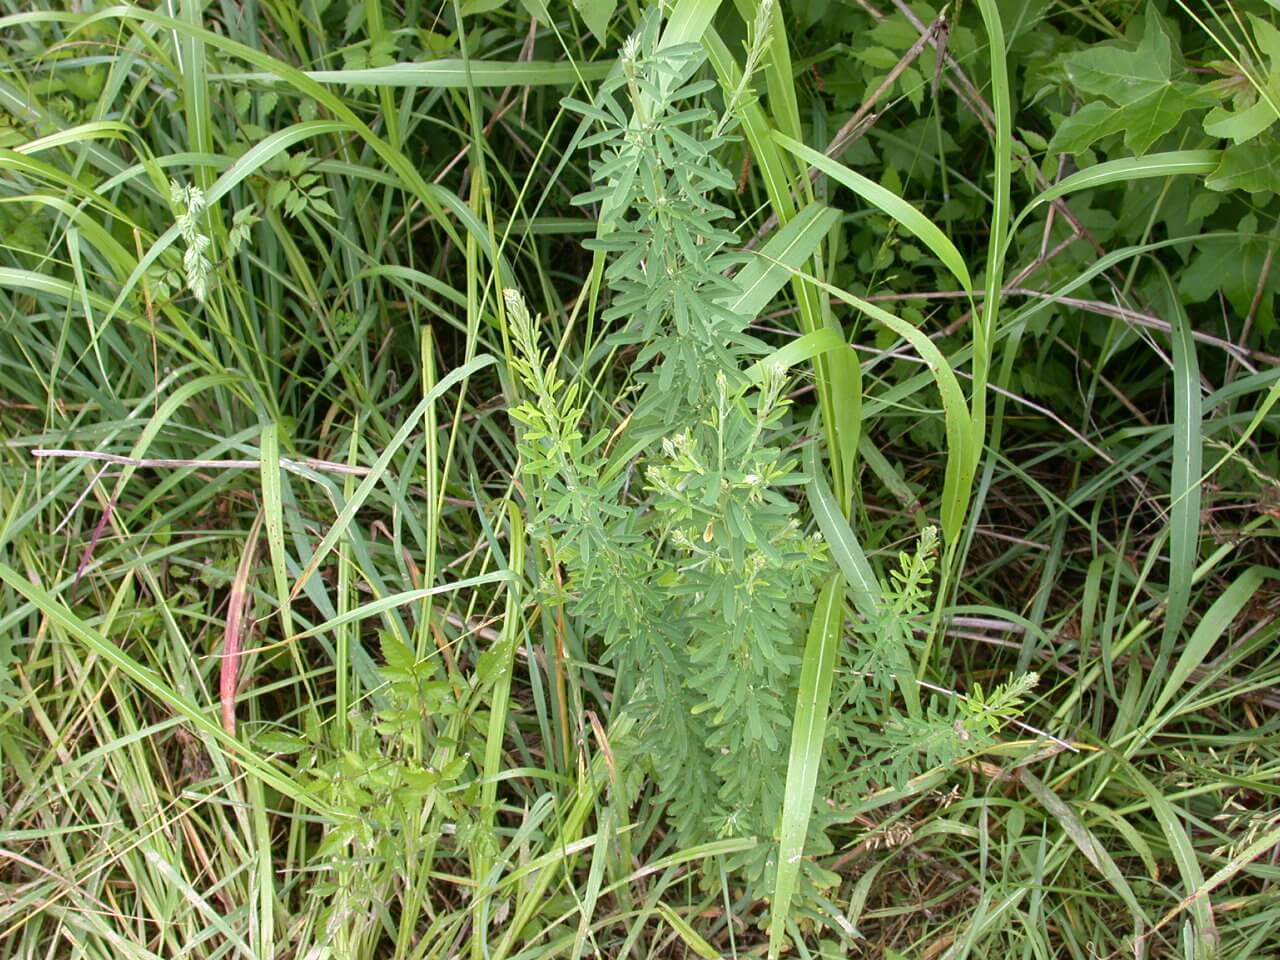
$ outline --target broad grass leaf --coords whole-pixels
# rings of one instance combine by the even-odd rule
[[[844,615],[845,584],[841,573],[834,573],[826,583],[815,607],[802,664],[786,781],[777,872],[771,912],[769,954],[771,958],[778,955],[792,898],[797,887],[805,842],[808,832],[825,736],[830,695],[837,661]]]

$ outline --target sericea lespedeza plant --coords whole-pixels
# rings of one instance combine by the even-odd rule
[[[729,308],[739,290],[728,269],[743,262],[729,212],[715,197],[735,184],[719,157],[749,88],[744,80],[718,114],[702,103],[715,82],[696,79],[706,57],[699,45],[659,46],[658,12],[651,10],[622,49],[619,69],[603,83],[593,103],[565,102],[601,127],[582,144],[600,151],[592,166],[593,188],[575,201],[598,206],[599,230],[585,246],[608,255],[609,307],[602,313],[614,345],[634,345],[632,406],[623,438],[590,427],[589,406],[577,380],[562,377],[539,338],[538,321],[515,290],[504,292],[511,369],[522,400],[511,408],[531,529],[564,577],[543,586],[544,600],[565,603],[586,636],[601,638],[616,675],[614,704],[634,715],[634,736],[613,749],[654,779],[680,843],[690,845],[721,837],[777,838],[804,637],[818,583],[832,568],[824,542],[801,527],[795,489],[806,481],[788,445],[794,438],[784,370],[756,362],[768,347],[747,333],[752,319]],[[911,669],[912,623],[928,608],[937,538],[931,527],[885,586],[884,616],[859,628],[856,643],[847,646],[833,703],[857,715],[835,725],[819,797],[837,799],[911,772],[927,761],[955,761],[988,726],[933,709],[908,723],[891,702],[894,675]],[[764,879],[777,847],[766,841],[736,859],[749,882]],[[748,68],[761,61],[767,6],[748,50]],[[926,726],[931,746],[909,747]],[[814,850],[822,849],[821,820],[815,818]]]
[[[713,198],[734,183],[715,155],[724,142],[724,125],[696,100],[710,85],[692,79],[704,60],[696,45],[656,50],[658,19],[650,15],[623,49],[620,72],[603,86],[594,105],[574,104],[604,126],[588,143],[603,148],[592,175],[599,188],[577,199],[603,206],[601,237],[588,245],[615,255],[605,274],[613,297],[603,319],[617,325],[614,342],[641,345],[634,362],[641,387],[629,431],[655,437],[643,454],[642,491],[626,500],[622,472],[599,462],[602,438],[582,439],[575,391],[548,370],[527,310],[514,296],[507,303],[520,380],[532,399],[512,412],[524,426],[520,447],[526,475],[538,478],[539,522],[557,520],[556,555],[568,573],[574,612],[605,640],[624,689],[618,691],[641,722],[634,753],[650,760],[676,832],[689,841],[718,836],[771,835],[781,803],[800,641],[815,577],[825,566],[824,545],[802,532],[785,489],[802,481],[794,458],[785,456],[776,435],[787,410],[782,372],[768,371],[758,385],[741,372],[759,345],[746,335],[746,320],[724,305],[737,289],[724,270],[738,261],[735,233],[721,225],[731,214]]]

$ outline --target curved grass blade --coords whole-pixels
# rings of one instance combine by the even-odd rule
[[[1196,938],[1193,956],[1213,957],[1218,943],[1218,933],[1212,908],[1195,848],[1173,805],[1160,789],[1131,765],[1127,765],[1126,772],[1133,783],[1146,798],[1169,844],[1186,892],[1184,902],[1189,904]]]
[[[604,79],[613,68],[613,62],[588,63],[538,62],[442,59],[428,62],[404,62],[385,66],[360,69],[305,71],[302,75],[314,82],[326,85],[421,89],[495,88],[575,85],[579,83]],[[272,72],[213,73],[209,80],[256,86],[282,82],[282,78]]]
[[[1020,773],[1020,779],[1050,815],[1054,817],[1070,839],[1116,891],[1129,909],[1139,930],[1150,925],[1150,921],[1130,886],[1112,857],[1079,818],[1075,811],[1045,784],[1024,768]]]
[[[868,624],[878,624],[882,622],[883,590],[861,546],[819,468],[814,445],[809,443],[805,452],[805,468],[808,478],[807,491],[811,508],[833,558],[844,575],[856,610]],[[918,688],[913,675],[897,677],[898,686],[911,717],[920,717],[921,711]]]
[[[288,637],[293,635],[291,603],[286,562],[287,556],[284,537],[283,510],[283,480],[281,472],[279,433],[279,426],[273,422],[263,426],[260,438],[261,465],[260,472],[267,537],[277,602],[281,619],[282,635]]]
[[[1171,469],[1170,550],[1169,585],[1159,655],[1149,677],[1143,700],[1164,680],[1164,673],[1190,604],[1190,595],[1199,553],[1201,490],[1201,472],[1203,453],[1199,366],[1190,322],[1168,275],[1164,274],[1168,305],[1172,317],[1174,422]]]
[[[1151,713],[1157,715],[1205,659],[1214,645],[1258,590],[1265,578],[1272,575],[1272,571],[1260,566],[1253,566],[1244,571],[1213,603],[1201,618],[1164,685]]]
[[[879,621],[882,605],[882,592],[880,584],[847,520],[841,511],[817,461],[815,445],[811,443],[805,449],[805,469],[808,476],[807,492],[812,511],[833,558],[846,579],[855,608],[869,622]]]
[[[721,0],[678,0],[671,11],[659,42],[659,49],[690,43],[697,43],[709,27],[720,5]]]
[[[913,326],[877,306],[816,278],[810,277],[810,283],[883,324],[914,347],[924,360],[939,391],[944,409],[944,423],[947,440],[947,460],[942,497],[941,516],[943,534],[949,544],[957,540],[968,508],[980,445],[977,431],[968,409],[958,380],[949,363],[931,339]]]
[[[839,211],[815,202],[808,205],[785,224],[735,277],[741,293],[726,300],[726,307],[748,321],[753,321],[792,277],[791,270],[799,269],[819,247],[832,227],[841,218]]]
[[[746,374],[752,381],[759,382],[767,370],[781,367],[787,369],[805,361],[834,350],[848,350],[848,345],[832,327],[824,327],[805,334],[773,351],[747,369]]]
[[[1012,111],[1006,47],[999,8],[994,0],[976,0],[988,36],[991,77],[991,94],[995,131],[994,151],[995,161],[993,192],[984,299],[979,320],[973,324],[973,342],[971,414],[975,463],[986,442],[986,397],[1003,286],[1005,248],[1010,218],[1010,191],[1012,171]],[[966,491],[966,507],[969,495]]]
[[[933,222],[906,200],[864,176],[853,171],[843,164],[782,133],[774,131],[772,139],[807,165],[820,171],[851,190],[889,216],[924,243],[953,275],[965,290],[972,289],[972,281],[962,256],[952,242]]]
[[[656,905],[657,911],[672,928],[688,948],[698,956],[710,960],[720,960],[721,955],[718,950],[694,930],[692,926],[672,908],[660,900]]]
[[[1208,149],[1174,151],[1103,162],[1070,175],[1039,194],[1019,213],[1011,228],[1011,235],[1030,213],[1040,206],[1075,192],[1113,184],[1163,176],[1208,174],[1214,172],[1221,160],[1221,151]]]
[[[294,635],[291,639],[300,639],[324,633],[346,624],[382,614],[402,606],[406,606],[427,598],[451,592],[494,583],[511,581],[512,575],[510,571],[498,570],[453,582],[391,594],[347,611],[329,620]]]

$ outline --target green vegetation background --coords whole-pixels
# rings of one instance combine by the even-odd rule
[[[160,7],[3,4],[0,46],[0,956],[171,957],[907,956],[1268,956],[1280,952],[1277,560],[1280,237],[1280,13],[1273,1],[971,0],[941,9],[909,0],[391,2],[176,0]],[[714,614],[738,604],[750,622],[743,651],[768,653],[767,683],[744,696]],[[693,87],[668,148],[644,138],[666,57]],[[685,235],[639,226],[661,193],[702,218]],[[628,193],[608,150],[649,158]],[[703,285],[659,289],[658,253]],[[706,438],[737,457],[707,479]],[[645,633],[678,614],[680,631]]]

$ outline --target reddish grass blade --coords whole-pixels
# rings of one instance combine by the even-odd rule
[[[243,625],[248,593],[247,586],[256,555],[264,514],[259,512],[249,533],[237,571],[231,586],[224,636],[223,655],[220,674],[220,700],[223,726],[227,733],[234,736],[236,724],[235,712],[240,660],[243,643]]]

